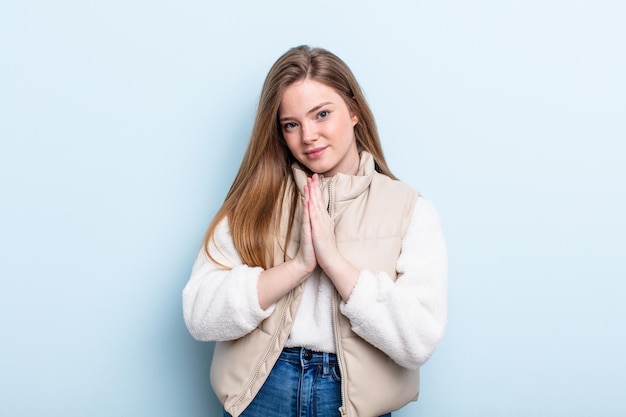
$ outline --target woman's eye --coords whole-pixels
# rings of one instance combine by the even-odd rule
[[[292,122],[288,122],[290,123],[285,123],[283,127],[284,127],[285,130],[287,130],[295,128],[297,126],[296,123]]]
[[[324,118],[328,116],[329,114],[329,112],[327,111],[322,111],[318,114],[318,118]]]

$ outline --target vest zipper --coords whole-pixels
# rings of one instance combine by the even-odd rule
[[[341,376],[341,405],[338,410],[341,416],[343,417],[347,416],[347,410],[345,404],[346,380],[344,376],[345,375],[341,355],[340,341],[338,327],[338,309],[336,299],[336,294],[331,299],[332,315],[332,321],[333,331],[337,353],[337,360]],[[334,177],[331,177],[328,182],[328,188],[329,198],[327,210],[332,219],[334,209],[333,194],[333,183]]]
[[[328,212],[331,217],[332,218],[334,210],[333,199],[333,183],[334,177],[331,177],[328,182],[328,187],[329,199],[327,209]]]
[[[289,292],[287,301],[281,313],[281,316],[278,328],[274,333],[269,346],[262,360],[258,363],[253,376],[231,408],[237,407],[243,400],[246,395],[246,392],[251,389],[251,387],[258,377],[261,367],[267,360],[277,341],[278,337],[284,326],[285,321],[287,312],[291,305],[295,294],[293,289]]]
[[[340,340],[339,336],[337,319],[338,313],[338,309],[336,303],[336,294],[331,298],[332,314],[332,322],[336,348],[337,352],[337,362],[340,370],[341,380],[341,405],[338,409],[342,417],[347,416],[347,410],[345,405],[345,401],[346,381],[341,354]]]

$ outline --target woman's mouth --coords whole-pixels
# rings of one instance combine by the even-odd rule
[[[308,158],[313,159],[315,159],[319,157],[323,154],[327,147],[319,147],[321,148],[316,148],[305,152],[305,154]]]

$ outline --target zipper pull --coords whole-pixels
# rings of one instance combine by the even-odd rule
[[[332,213],[333,206],[333,183],[334,177],[331,177],[328,182],[328,200],[327,211],[331,216],[332,218],[333,212]]]
[[[341,416],[343,417],[347,416],[346,410],[344,406],[340,406],[338,410],[339,410]]]

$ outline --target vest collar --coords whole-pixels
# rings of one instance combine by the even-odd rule
[[[359,167],[356,175],[349,175],[338,172],[335,176],[326,178],[322,176],[320,182],[324,188],[329,182],[333,182],[334,196],[335,202],[340,202],[354,199],[365,191],[370,185],[375,172],[375,165],[373,157],[367,151],[362,151],[360,155]],[[292,168],[296,185],[299,192],[302,193],[305,184],[306,186],[307,174],[298,163],[293,163]]]

